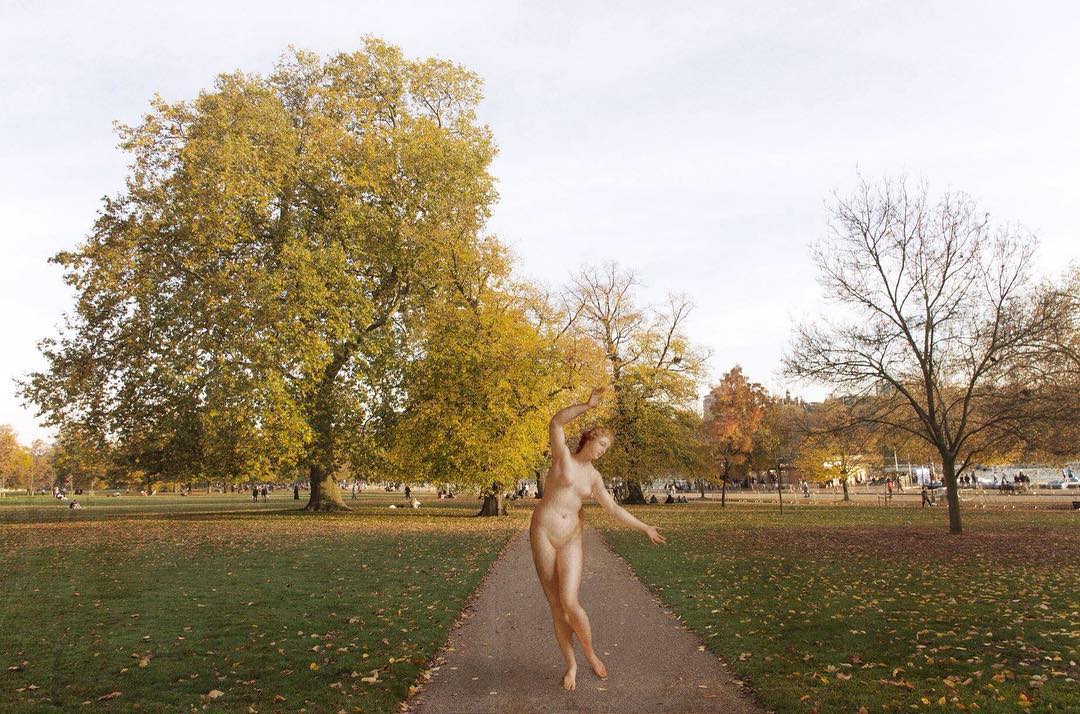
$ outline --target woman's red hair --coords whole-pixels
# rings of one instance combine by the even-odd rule
[[[580,440],[576,449],[573,453],[578,454],[588,442],[607,436],[613,443],[615,435],[613,431],[609,428],[601,426],[596,426],[587,430],[581,434]]]

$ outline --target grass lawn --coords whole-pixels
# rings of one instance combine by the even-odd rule
[[[0,510],[0,710],[97,710],[105,708],[175,711],[204,707],[220,711],[395,711],[444,639],[464,602],[510,535],[524,524],[527,510],[506,518],[469,518],[480,506],[473,498],[426,502],[420,510],[386,508],[401,495],[371,494],[350,503],[358,510],[341,516],[298,513],[290,495],[255,504],[243,495],[80,498],[86,509],[77,512],[45,499],[4,499]]]
[[[1066,511],[970,511],[964,514],[965,535],[950,538],[944,511],[912,508],[833,507],[787,508],[781,517],[774,507],[692,504],[632,508],[643,521],[656,524],[669,539],[666,547],[654,547],[639,534],[621,528],[594,509],[589,517],[638,575],[754,689],[767,706],[781,712],[912,711],[1080,711],[1080,516]]]

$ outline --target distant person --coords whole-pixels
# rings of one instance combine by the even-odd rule
[[[809,486],[807,481],[804,478],[801,482],[801,487],[803,492],[804,498],[809,498]]]
[[[921,506],[925,508],[928,505],[932,505],[932,502],[929,496],[929,491],[926,485],[924,484],[921,490]]]
[[[83,508],[77,499],[73,499],[69,504],[69,509],[74,510]]]
[[[888,499],[891,499],[893,492],[893,481],[891,477],[886,478],[886,495]]]
[[[267,500],[268,496],[268,487],[264,484],[261,489],[261,492],[262,498],[264,502]]]
[[[658,503],[658,499],[657,499],[655,494],[650,495],[649,503],[652,504],[656,504]]]
[[[411,491],[410,486],[406,484],[404,488],[404,496],[406,500],[412,499],[411,498]]]
[[[258,489],[257,485],[253,485],[252,491],[252,495],[253,501],[257,501],[258,499]]]
[[[294,484],[293,491],[293,496],[294,500],[299,500],[299,488],[298,484]]]
[[[669,491],[664,502],[664,504],[670,504],[675,503],[675,501],[674,497],[670,491]]]

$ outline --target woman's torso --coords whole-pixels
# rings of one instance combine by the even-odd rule
[[[547,473],[544,484],[544,495],[532,514],[531,525],[533,529],[542,527],[556,546],[571,539],[580,531],[582,525],[581,513],[584,499],[590,497],[592,464],[581,464],[572,459],[568,459],[567,463],[553,462]]]

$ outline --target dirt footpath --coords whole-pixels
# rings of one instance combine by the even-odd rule
[[[590,617],[595,647],[608,667],[610,677],[601,681],[590,669],[575,638],[578,663],[577,690],[569,693],[562,688],[563,664],[554,635],[548,607],[533,568],[527,530],[516,535],[488,575],[482,589],[451,634],[431,681],[408,703],[410,710],[424,714],[505,712],[764,712],[714,655],[705,650],[702,639],[686,629],[653,596],[591,527],[585,530],[585,566],[580,599]]]

